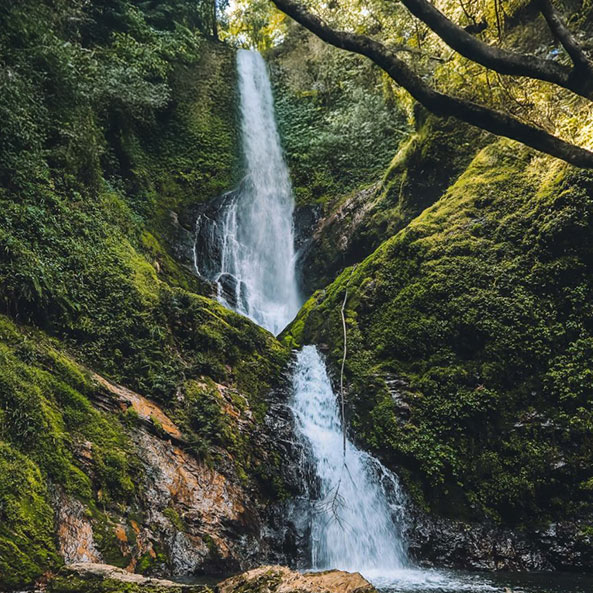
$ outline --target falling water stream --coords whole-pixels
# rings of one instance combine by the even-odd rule
[[[371,456],[357,449],[348,439],[343,449],[341,423],[338,404],[328,377],[324,362],[315,346],[306,346],[298,353],[294,375],[293,410],[297,420],[298,431],[309,443],[321,488],[320,497],[315,506],[312,524],[312,566],[319,569],[337,568],[353,571],[364,569],[368,571],[383,572],[402,568],[408,564],[401,528],[405,520],[405,501],[396,477]]]
[[[247,316],[276,335],[295,317],[300,305],[295,270],[293,218],[294,202],[289,174],[283,155],[275,119],[272,92],[265,62],[257,51],[240,50],[237,54],[237,64],[240,98],[242,144],[246,173],[239,189],[228,196],[215,219],[206,215],[198,217],[196,235],[206,238],[205,245],[219,244],[216,263],[208,265],[210,272],[205,274],[196,255],[196,270],[216,282],[220,301]]]
[[[339,408],[322,358],[314,346],[305,346],[297,355],[293,377],[292,409],[296,422],[297,435],[310,449],[319,489],[311,506],[311,568],[316,570],[336,568],[360,572],[382,590],[394,593],[400,591],[455,593],[462,592],[503,592],[506,584],[489,575],[419,569],[410,562],[406,548],[406,500],[397,477],[372,456],[360,450],[348,438],[344,449]],[[242,136],[245,176],[238,189],[222,197],[211,211],[202,213],[196,223],[195,265],[197,272],[217,285],[219,301],[277,334],[292,320],[300,305],[295,269],[293,218],[294,204],[288,169],[284,161],[275,119],[271,87],[264,61],[258,52],[242,50],[237,54]],[[532,585],[514,590],[534,592],[544,590]],[[578,589],[550,589],[550,591],[582,591]]]

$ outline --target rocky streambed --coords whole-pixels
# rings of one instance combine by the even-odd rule
[[[51,578],[47,586],[48,593],[248,593],[376,593],[375,588],[359,574],[336,570],[314,573],[299,573],[282,566],[263,566],[229,578],[215,585],[195,584],[185,584],[169,580],[144,577],[107,564],[77,563],[65,567],[56,575]]]

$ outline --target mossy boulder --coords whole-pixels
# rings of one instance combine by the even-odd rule
[[[216,588],[217,593],[376,593],[376,589],[358,573],[353,573],[337,570],[330,570],[321,572],[301,573],[294,571],[282,566],[262,566],[230,578],[220,583]]]
[[[187,585],[163,579],[149,578],[136,574],[131,573],[116,567],[104,564],[80,563],[66,566],[50,580],[46,590],[50,593],[212,593],[212,588],[202,585]]]

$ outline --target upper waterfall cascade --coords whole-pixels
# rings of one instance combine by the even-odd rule
[[[198,273],[217,283],[219,300],[226,305],[249,317],[260,325],[277,335],[296,315],[300,304],[296,278],[293,221],[294,199],[288,170],[283,155],[274,115],[273,96],[265,62],[257,51],[241,50],[237,52],[237,67],[239,83],[242,144],[246,173],[239,189],[224,196],[215,216],[203,214],[198,218],[196,228],[196,246],[199,238],[204,248],[201,252],[196,248],[195,263]]]

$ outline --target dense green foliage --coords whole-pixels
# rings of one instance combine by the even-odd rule
[[[266,411],[266,393],[281,382],[290,352],[268,333],[209,299],[209,289],[189,270],[194,207],[237,184],[237,132],[233,50],[215,41],[214,2],[107,0],[9,0],[0,6],[0,537],[0,588],[24,586],[61,563],[54,514],[62,494],[81,505],[103,560],[124,567],[132,560],[118,543],[116,525],[133,541],[133,522],[143,522],[141,455],[132,439],[138,428],[170,440],[162,425],[104,403],[110,396],[91,374],[96,372],[155,400],[181,431],[179,446],[255,496],[284,497],[276,451],[258,451],[257,429]],[[593,373],[593,248],[590,242],[593,211],[593,177],[496,141],[466,127],[416,111],[416,129],[410,132],[392,85],[364,60],[327,47],[297,27],[281,21],[282,46],[268,48],[280,127],[299,206],[322,205],[331,216],[358,190],[376,183],[363,217],[355,207],[348,215],[357,222],[346,253],[336,254],[349,219],[320,238],[310,284],[318,286],[333,279],[344,264],[376,252],[309,300],[285,337],[288,344],[327,343],[331,364],[342,357],[340,306],[347,286],[349,421],[354,437],[399,471],[416,501],[437,513],[525,525],[578,516],[590,521],[593,486]],[[134,559],[138,572],[169,561],[157,541],[150,552]],[[162,512],[176,530],[188,527],[173,505]],[[274,25],[259,17],[250,23],[272,43]],[[74,591],[81,583],[66,579],[53,584]],[[218,554],[214,539],[204,534],[204,547]]]
[[[283,143],[290,169],[298,205],[331,201],[357,187],[374,182],[384,171],[395,153],[398,143],[407,132],[406,118],[397,105],[379,70],[363,59],[327,46],[299,27],[291,25],[282,46],[269,53],[276,92],[276,110]]]
[[[131,560],[121,554],[109,513],[137,507],[139,458],[127,436],[135,415],[98,412],[92,404],[102,392],[81,364],[155,399],[181,425],[192,453],[215,464],[221,446],[236,453],[236,473],[245,481],[252,479],[249,443],[222,414],[223,400],[205,398],[196,385],[222,383],[231,387],[242,407],[251,409],[257,422],[265,411],[264,394],[277,380],[289,354],[267,333],[200,294],[207,288],[173,256],[182,223],[192,229],[191,207],[234,185],[236,136],[233,51],[202,37],[191,2],[73,2],[29,0],[4,3],[0,9],[0,115],[4,123],[0,134],[0,311],[0,418],[0,587],[25,585],[59,563],[52,505],[57,491],[79,500],[94,524],[94,539],[105,560],[125,567]],[[92,462],[80,457],[81,442],[92,448]],[[254,479],[267,480],[270,469],[258,472]],[[149,567],[150,558],[137,567]]]
[[[94,366],[161,398],[169,395],[183,368],[167,327],[178,326],[180,315],[194,311],[193,321],[197,323],[202,305],[180,291],[169,290],[160,279],[183,289],[199,289],[198,282],[171,258],[166,249],[172,210],[183,213],[184,203],[201,201],[230,186],[234,159],[234,121],[228,107],[233,104],[232,52],[208,45],[197,35],[179,26],[160,31],[151,26],[152,11],[145,14],[130,2],[121,2],[105,13],[98,3],[50,7],[39,1],[5,7],[3,37],[6,79],[0,97],[4,122],[0,159],[4,167],[1,201],[0,248],[2,252],[0,301],[4,310],[23,321],[34,323],[71,341]],[[212,358],[195,364],[220,369],[220,361]],[[204,328],[202,342],[209,345],[213,339]],[[188,311],[179,312],[188,303]]]
[[[415,499],[437,512],[463,518],[490,518],[533,527],[551,520],[590,514],[593,449],[590,436],[593,426],[591,412],[593,311],[591,307],[593,254],[590,241],[593,207],[593,180],[589,174],[539,160],[503,141],[483,149],[463,174],[436,203],[354,269],[347,269],[327,290],[316,293],[304,307],[287,337],[294,343],[319,342],[330,345],[330,361],[337,362],[342,354],[340,304],[347,290],[349,410],[352,435],[400,471]],[[405,380],[392,394],[386,382],[396,377]]]

